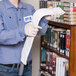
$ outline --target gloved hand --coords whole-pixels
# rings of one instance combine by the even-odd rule
[[[31,22],[30,22],[26,24],[25,27],[25,33],[28,37],[29,36],[35,37],[36,36],[38,31],[40,30],[38,29],[42,29],[42,27],[35,25]]]

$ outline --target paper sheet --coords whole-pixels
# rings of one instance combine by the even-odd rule
[[[42,17],[43,19],[44,16],[51,15],[52,16],[57,14],[58,16],[58,14],[61,15],[65,13],[61,8],[57,7],[58,8],[50,8],[52,9],[47,8],[43,8],[38,10],[33,14],[32,21],[33,24],[38,26],[39,23]],[[27,37],[25,42],[24,45],[23,49],[22,50],[21,57],[21,61],[25,66],[27,64],[27,60],[32,46],[34,39],[34,37]]]

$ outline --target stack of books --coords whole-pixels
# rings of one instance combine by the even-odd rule
[[[76,3],[64,2],[64,12],[65,10],[64,19],[64,23],[71,24],[75,25],[76,23]]]

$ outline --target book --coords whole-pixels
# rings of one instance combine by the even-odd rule
[[[57,57],[56,60],[56,76],[65,76],[65,68],[66,66],[65,65],[67,61],[68,63],[68,60],[64,58],[60,57]]]
[[[53,7],[53,2],[51,1],[47,1],[47,8],[52,7]]]
[[[44,8],[44,0],[40,0],[40,5],[39,3],[40,7],[40,8]]]
[[[65,51],[66,47],[65,49],[66,43],[66,36],[65,31],[60,31],[59,34],[59,49],[60,53],[65,54]]]
[[[65,35],[65,31],[67,30],[59,28],[54,28],[56,29],[52,29],[58,34],[54,35],[56,36],[56,42],[57,40],[56,44],[57,42],[57,47],[60,48],[59,45],[61,45],[62,43],[59,44],[60,40],[60,33],[63,35]],[[63,36],[62,35],[62,37],[63,37]],[[59,50],[59,49],[58,48],[58,50]]]
[[[57,68],[56,63],[56,58],[59,57],[57,54],[53,53],[53,62],[52,73],[54,76],[56,76],[56,66]]]
[[[69,76],[69,62],[66,62],[65,67],[65,76]]]
[[[51,34],[50,35],[52,27],[50,26],[49,25],[45,35],[43,37],[42,43],[43,42],[42,44],[47,45],[45,46],[50,45],[51,39],[50,40],[51,36],[50,38]]]
[[[45,46],[46,44],[46,47],[49,43],[48,38],[49,40],[48,35],[49,35],[48,32],[49,34],[48,29],[50,28],[48,28],[45,35],[44,36],[44,40],[43,41]]]
[[[44,0],[44,8],[47,8],[47,0]]]
[[[70,30],[67,30],[66,33],[66,56],[68,56],[69,58],[70,50]]]
[[[65,11],[65,15],[76,15],[76,12],[74,11]]]
[[[46,67],[49,67],[50,63],[50,52],[47,52],[46,55]]]
[[[76,12],[76,7],[64,7],[64,10],[67,11],[72,11]]]
[[[51,39],[50,46],[53,46],[54,41],[53,38],[53,29],[51,29]]]
[[[76,19],[76,15],[65,14],[64,17],[65,18],[67,18]]]
[[[66,21],[67,20],[72,22],[76,22],[76,19],[72,18],[65,17],[64,20]]]
[[[53,30],[53,47],[58,50],[59,50],[59,30],[55,28],[51,30]]]
[[[42,63],[46,63],[46,55],[47,49],[42,47],[41,49],[42,51]]]
[[[76,22],[72,22],[72,21],[65,20],[64,23],[69,24],[76,25]]]
[[[52,72],[53,68],[52,69],[53,65],[53,53],[51,52],[49,52],[50,56],[50,60],[49,67],[49,71]]]
[[[74,3],[70,2],[63,2],[64,8],[65,6],[67,7],[71,6],[69,7],[74,7]]]
[[[53,65],[52,70],[53,68],[52,73],[54,75],[56,75],[56,58],[53,54]]]

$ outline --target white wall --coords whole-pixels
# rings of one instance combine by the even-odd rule
[[[32,5],[36,8],[34,9],[38,9],[39,7],[39,0],[21,0]]]
[[[39,76],[40,63],[40,55],[39,57],[40,53],[40,38],[41,37],[37,36],[34,41],[33,48],[32,47],[33,52],[32,50],[33,55],[32,60],[33,58],[32,69],[32,76]],[[25,2],[33,5],[35,9],[39,9],[39,0],[22,0]]]

